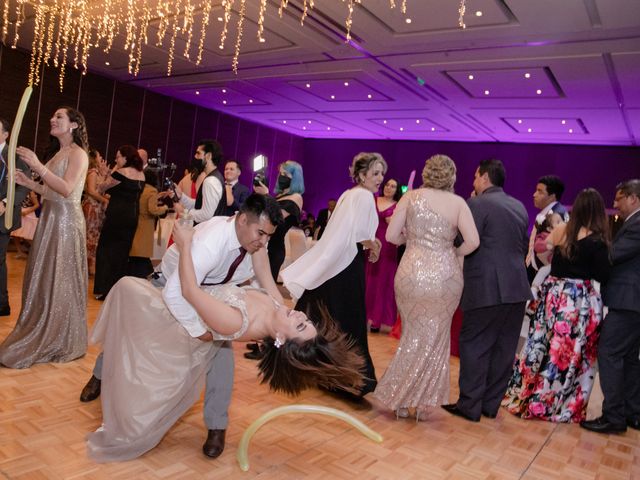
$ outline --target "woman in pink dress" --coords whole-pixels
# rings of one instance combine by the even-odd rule
[[[376,204],[379,222],[375,237],[381,242],[381,247],[379,259],[376,263],[367,262],[366,271],[366,305],[367,319],[372,333],[378,333],[382,325],[392,328],[397,318],[397,310],[394,293],[394,279],[398,264],[397,259],[397,246],[385,240],[385,236],[390,219],[401,196],[400,186],[396,180],[392,178],[385,183],[383,190],[383,195],[376,197]]]

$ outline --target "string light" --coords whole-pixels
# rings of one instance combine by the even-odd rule
[[[192,49],[197,48],[196,65],[201,64],[213,4],[213,0],[164,0],[153,3],[148,0],[15,0],[3,0],[1,11],[2,18],[1,41],[6,44],[10,34],[9,25],[13,23],[11,48],[16,48],[20,39],[21,29],[25,27],[25,8],[33,9],[33,34],[31,57],[28,79],[29,85],[37,85],[41,80],[40,75],[43,65],[52,65],[59,69],[59,82],[61,91],[68,62],[85,75],[92,49],[99,49],[109,55],[116,38],[120,36],[124,38],[123,48],[128,57],[128,72],[135,76],[141,71],[143,47],[149,44],[149,27],[156,28],[155,46],[168,48],[167,75],[172,73],[178,35],[184,43],[183,57],[192,62],[193,54]],[[238,18],[232,69],[237,73],[248,1],[259,5],[257,38],[260,43],[264,43],[265,19],[269,0],[221,0],[220,4],[224,12],[219,48],[224,50],[232,14],[237,14]],[[356,5],[362,5],[363,0],[341,0],[348,7],[345,22],[346,40],[350,42]],[[314,8],[316,0],[303,0],[300,22],[304,23]],[[389,6],[392,10],[399,4],[403,15],[407,10],[407,0],[389,0]],[[459,0],[459,26],[464,29],[465,0]],[[280,0],[277,11],[281,19],[289,4],[289,0]],[[198,29],[200,36],[196,47],[193,41],[194,29]],[[169,45],[164,44],[168,36]]]

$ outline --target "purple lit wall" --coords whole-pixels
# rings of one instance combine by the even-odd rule
[[[472,189],[473,174],[480,160],[492,157],[503,160],[507,173],[505,191],[522,201],[529,211],[531,219],[536,210],[531,201],[537,178],[543,175],[556,174],[564,180],[566,187],[561,203],[570,205],[581,188],[593,187],[599,190],[608,206],[612,205],[616,184],[625,179],[640,178],[640,148],[621,147],[529,144],[432,142],[344,140],[323,140],[305,139],[304,144],[304,157],[302,161],[307,189],[304,198],[306,210],[313,213],[326,206],[327,199],[338,196],[346,189],[352,186],[348,173],[352,158],[358,153],[364,151],[373,151],[381,153],[389,165],[388,177],[395,177],[402,185],[407,183],[411,170],[416,169],[416,180],[413,187],[420,187],[422,169],[427,158],[436,153],[446,154],[455,161],[458,171],[455,192],[466,198]]]

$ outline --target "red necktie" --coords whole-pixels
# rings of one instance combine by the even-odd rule
[[[242,247],[239,247],[239,254],[237,258],[233,262],[230,266],[226,276],[220,284],[224,284],[230,281],[238,267],[243,260],[247,252],[247,250]]]

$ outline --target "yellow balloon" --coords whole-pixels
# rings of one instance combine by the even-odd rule
[[[350,415],[334,408],[314,405],[297,404],[293,405],[275,408],[264,414],[252,423],[243,434],[237,452],[237,460],[242,471],[249,471],[248,450],[248,446],[251,439],[255,432],[263,425],[272,419],[282,415],[293,413],[301,413],[320,414],[334,417],[344,421],[355,427],[363,434],[375,442],[380,443],[383,441],[383,437],[378,433],[368,427],[363,423]]]
[[[8,148],[7,171],[7,185],[6,208],[4,217],[5,221],[5,229],[10,230],[12,226],[15,192],[15,159],[17,143],[19,134],[26,109],[33,89],[30,85],[26,87],[19,105],[12,129]]]

